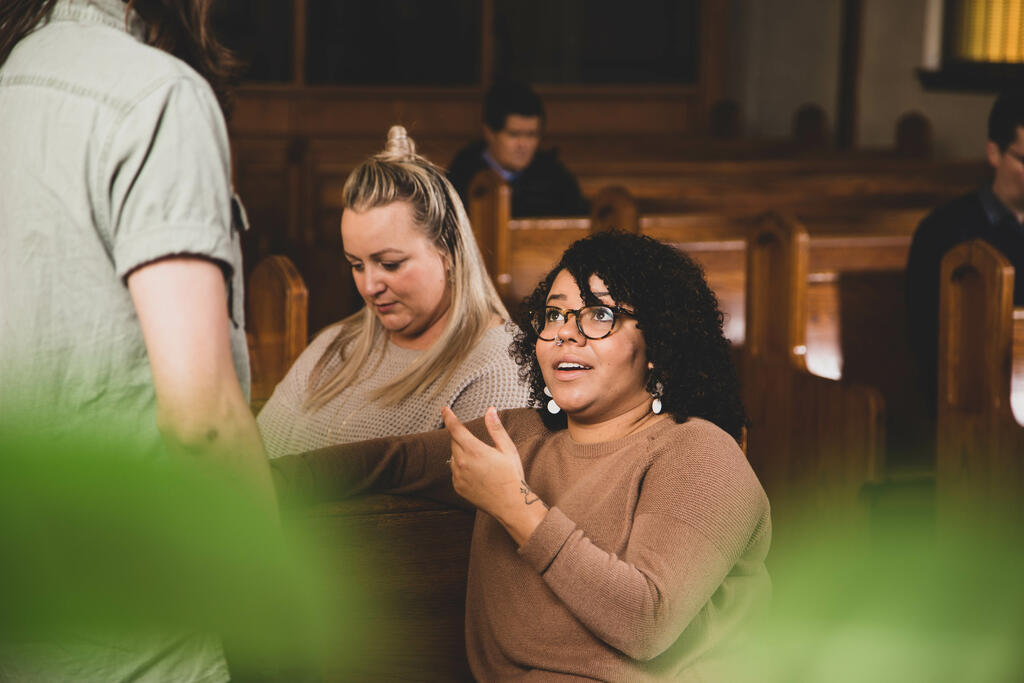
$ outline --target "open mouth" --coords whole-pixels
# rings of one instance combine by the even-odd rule
[[[570,380],[583,374],[592,369],[591,366],[575,361],[561,361],[555,365],[555,376],[560,380]]]

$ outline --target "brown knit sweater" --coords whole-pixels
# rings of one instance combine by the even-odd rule
[[[725,432],[705,420],[693,419],[681,424],[665,419],[622,439],[598,444],[576,444],[566,431],[547,431],[534,410],[520,409],[501,413],[502,423],[518,447],[529,486],[552,508],[521,549],[495,519],[478,511],[473,533],[467,589],[466,636],[469,663],[479,681],[580,678],[614,681],[685,680],[733,680],[723,669],[747,623],[765,607],[771,589],[764,563],[771,537],[768,499],[738,446]],[[467,506],[453,491],[449,467],[450,438],[445,430],[345,445],[276,460],[273,464],[282,487],[325,500],[369,490],[418,495]],[[466,424],[478,437],[489,441],[482,419]]]

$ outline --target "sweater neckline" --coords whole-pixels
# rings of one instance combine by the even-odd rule
[[[572,457],[585,458],[598,458],[617,452],[626,447],[657,438],[663,431],[676,423],[671,417],[667,417],[640,430],[614,440],[594,443],[578,443],[573,440],[566,428],[562,435],[564,441],[563,445],[567,453]]]
[[[387,355],[409,358],[413,358],[423,353],[429,349],[409,349],[398,345],[389,338],[385,337]],[[502,322],[502,324],[497,325],[484,331],[479,340],[481,342],[492,335],[498,334],[497,331],[506,329],[508,322]]]

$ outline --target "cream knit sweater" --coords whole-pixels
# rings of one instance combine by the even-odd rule
[[[402,348],[389,342],[384,345],[379,365],[374,358],[363,370],[357,382],[330,402],[315,410],[304,409],[310,374],[327,347],[338,333],[339,325],[333,325],[321,333],[303,352],[277,387],[257,418],[268,455],[272,458],[336,444],[426,431],[442,427],[441,408],[447,404],[463,421],[481,417],[489,406],[505,409],[527,406],[529,401],[529,389],[519,382],[516,365],[507,352],[512,338],[509,326],[498,326],[487,331],[440,391],[409,396],[393,406],[380,406],[370,399],[373,393],[402,373],[422,352]],[[340,365],[340,358],[335,358],[327,368],[328,372]]]

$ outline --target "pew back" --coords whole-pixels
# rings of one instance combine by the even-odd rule
[[[1013,387],[1024,382],[1016,373],[1024,373],[1024,313],[1013,305],[1014,270],[1005,257],[985,241],[976,240],[956,246],[942,259],[939,328],[938,407],[936,485],[940,515],[956,515],[958,506],[987,500],[1011,506],[1017,514],[1024,512],[1024,431],[1013,410]]]
[[[274,255],[262,260],[253,270],[248,280],[246,317],[247,335],[250,341],[250,356],[252,371],[251,402],[255,409],[263,405],[306,346],[308,337],[307,322],[308,292],[301,276],[292,262],[286,256]]]
[[[346,616],[348,633],[358,638],[358,662],[329,660],[324,663],[323,678],[329,681],[373,680],[411,680],[472,681],[465,650],[464,623],[466,583],[473,514],[420,499],[377,494],[321,505],[305,520],[314,543],[330,550],[326,559],[339,587],[357,586],[366,608],[353,615],[347,597],[340,593],[327,596]]]
[[[772,501],[780,538],[787,543],[787,523],[809,511],[832,522],[836,530],[865,531],[868,511],[861,498],[864,488],[881,480],[884,457],[884,403],[880,394],[869,387],[812,375],[806,368],[806,303],[808,283],[809,239],[805,228],[792,218],[773,215],[764,217],[751,232],[747,245],[747,273],[746,340],[741,359],[743,395],[751,424],[748,456]]]

